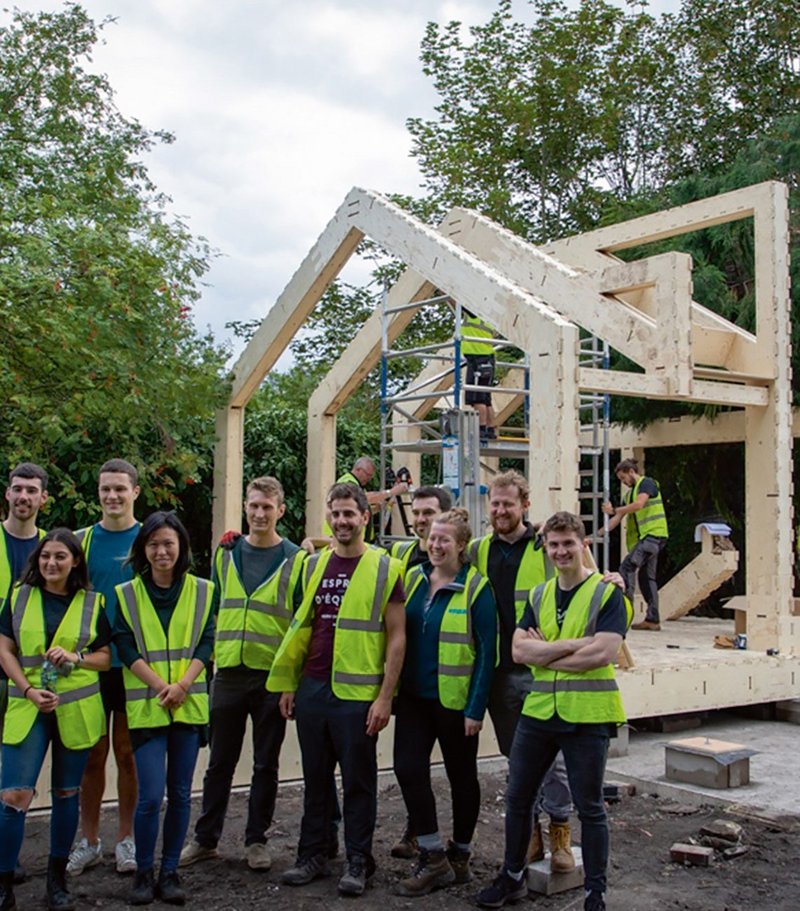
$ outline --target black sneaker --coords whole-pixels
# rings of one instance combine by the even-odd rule
[[[477,902],[479,906],[489,908],[500,908],[507,904],[526,898],[528,894],[527,876],[525,872],[520,880],[514,878],[503,868],[490,885],[477,894]]]
[[[373,860],[361,854],[352,854],[348,861],[348,869],[339,880],[338,891],[345,895],[361,895],[365,890],[367,883],[375,873],[375,865]]]
[[[327,865],[327,858],[321,853],[304,858],[299,858],[294,866],[284,871],[280,880],[285,884],[298,886],[307,884],[318,878],[331,875]]]
[[[176,871],[167,871],[161,870],[158,879],[155,889],[155,895],[161,899],[165,903],[176,905],[184,905],[186,900],[186,894],[181,886],[179,876]]]
[[[604,899],[604,893],[595,891],[591,891],[586,897],[584,905],[584,911],[606,911],[606,905]]]

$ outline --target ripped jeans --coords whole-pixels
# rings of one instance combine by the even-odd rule
[[[51,772],[52,808],[50,831],[50,856],[67,859],[77,830],[79,815],[79,787],[90,750],[70,750],[63,745],[58,731],[55,713],[47,714],[39,713],[27,736],[18,744],[2,744],[2,770],[0,780],[0,873],[8,873],[15,869],[23,841],[26,812],[7,803],[4,798],[7,791],[29,790],[32,796],[48,747],[52,743]]]

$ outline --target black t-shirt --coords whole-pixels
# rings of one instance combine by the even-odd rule
[[[598,614],[595,632],[607,632],[616,633],[624,637],[627,631],[627,614],[622,591],[614,585],[614,590],[600,610]],[[616,724],[580,724],[567,722],[555,713],[552,718],[546,720],[530,719],[535,724],[551,731],[593,733],[616,736]],[[575,595],[588,578],[571,589],[563,590],[556,583],[556,619],[560,629],[563,624],[567,611]],[[519,629],[537,628],[534,618],[533,610],[530,599],[519,622]]]
[[[499,653],[498,667],[507,670],[517,667],[511,656],[511,643],[517,624],[515,601],[516,581],[517,573],[527,547],[541,547],[534,529],[529,523],[525,523],[525,533],[513,543],[506,542],[495,535],[490,543],[487,566],[487,574],[494,592],[498,615]]]

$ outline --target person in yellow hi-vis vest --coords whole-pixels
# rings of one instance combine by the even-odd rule
[[[496,417],[493,407],[490,388],[494,385],[496,357],[494,343],[491,341],[495,334],[494,329],[472,312],[462,307],[463,314],[461,332],[464,339],[461,343],[461,352],[466,362],[466,385],[484,387],[486,391],[474,389],[465,390],[464,399],[465,405],[473,405],[479,416],[480,436],[482,441],[496,439]]]
[[[480,808],[480,788],[477,766],[478,743],[496,659],[497,617],[490,583],[467,561],[466,548],[471,535],[468,512],[457,507],[435,517],[427,540],[428,560],[406,574],[406,655],[396,707],[394,767],[419,849],[419,859],[412,874],[397,884],[396,893],[410,897],[420,896],[452,883],[470,882],[471,844]],[[452,810],[452,838],[445,847],[440,833],[430,771],[432,749],[438,741],[450,785]]]
[[[640,589],[647,605],[645,619],[632,625],[633,630],[660,631],[660,623],[657,581],[657,567],[659,555],[666,545],[668,538],[668,528],[665,509],[658,482],[651,478],[639,475],[637,460],[625,459],[616,466],[615,475],[628,489],[622,505],[615,507],[609,502],[603,505],[604,512],[611,516],[608,526],[611,531],[626,517],[626,542],[627,554],[620,566],[620,572],[625,581],[626,593],[629,600],[633,601],[637,573]]]
[[[52,793],[51,842],[46,888],[47,906],[54,911],[67,911],[75,907],[66,885],[66,867],[79,816],[78,792],[89,751],[105,732],[106,724],[99,683],[99,672],[109,668],[111,631],[104,612],[102,595],[90,591],[86,562],[79,540],[69,529],[59,528],[48,533],[34,549],[22,577],[0,611],[0,661],[10,680],[9,705],[3,736],[2,777],[0,784],[0,909],[14,909],[13,876],[24,834],[25,818],[48,747],[52,745]]]
[[[279,695],[267,692],[265,686],[272,661],[293,616],[305,552],[279,534],[278,524],[286,509],[283,486],[275,477],[265,476],[253,479],[247,484],[244,507],[248,528],[246,536],[228,532],[214,554],[213,569],[215,588],[215,676],[211,689],[211,735],[209,764],[204,778],[202,812],[195,826],[194,837],[181,852],[180,867],[218,856],[217,845],[222,833],[233,778],[243,743],[249,716],[252,724],[253,762],[247,818],[244,835],[246,860],[250,869],[267,871],[272,863],[267,847],[267,833],[273,818],[278,787],[279,757],[287,724],[278,707]]]
[[[137,869],[129,902],[135,905],[149,904],[157,897],[170,904],[183,904],[186,898],[176,871],[190,819],[192,779],[200,746],[206,744],[209,719],[207,672],[214,646],[213,583],[188,573],[191,557],[188,532],[173,513],[157,512],[147,517],[131,548],[130,562],[135,575],[132,581],[116,586],[117,606],[113,637],[123,666],[127,717],[139,784],[138,800],[134,820],[134,831]],[[157,883],[154,877],[154,860],[161,808],[166,788],[167,806],[163,829],[161,866]]]
[[[546,521],[542,530],[548,557],[559,574],[533,588],[511,644],[514,661],[529,666],[533,680],[516,731],[509,761],[509,777],[506,791],[505,854],[502,869],[491,885],[478,893],[478,905],[494,909],[527,896],[526,868],[531,832],[531,809],[544,776],[559,751],[563,753],[573,797],[581,823],[585,892],[584,911],[605,911],[606,874],[608,862],[608,826],[603,795],[603,782],[609,739],[626,719],[613,666],[631,619],[631,608],[618,587],[584,565],[585,529],[580,517],[560,511]]]
[[[328,848],[334,803],[329,797],[336,764],[342,775],[344,829],[347,866],[337,885],[341,894],[360,895],[376,869],[372,849],[377,807],[377,735],[388,723],[405,650],[404,594],[401,562],[364,543],[364,530],[371,517],[365,492],[349,484],[334,484],[326,499],[335,544],[306,560],[304,598],[273,661],[266,689],[281,693],[280,707],[286,719],[296,719],[302,759],[305,795],[297,862],[281,876],[284,883],[300,886],[328,873]]]

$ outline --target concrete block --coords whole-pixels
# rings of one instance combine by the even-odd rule
[[[611,738],[609,742],[608,758],[618,758],[627,756],[629,747],[629,735],[630,729],[628,725],[622,725],[617,728],[617,734],[616,738]]]
[[[551,895],[570,890],[583,887],[584,873],[581,848],[573,845],[572,851],[576,861],[576,867],[572,872],[564,874],[553,874],[550,870],[550,856],[548,852],[544,859],[528,865],[528,892],[546,895]]]
[[[672,741],[665,745],[666,778],[704,787],[724,789],[737,787],[749,783],[749,758],[756,751],[750,750],[743,745],[701,737]]]
[[[800,699],[792,699],[775,703],[776,715],[776,720],[782,721],[794,724],[800,724]]]
[[[706,867],[710,865],[714,856],[714,848],[682,843],[675,843],[671,846],[670,853],[671,862]]]

